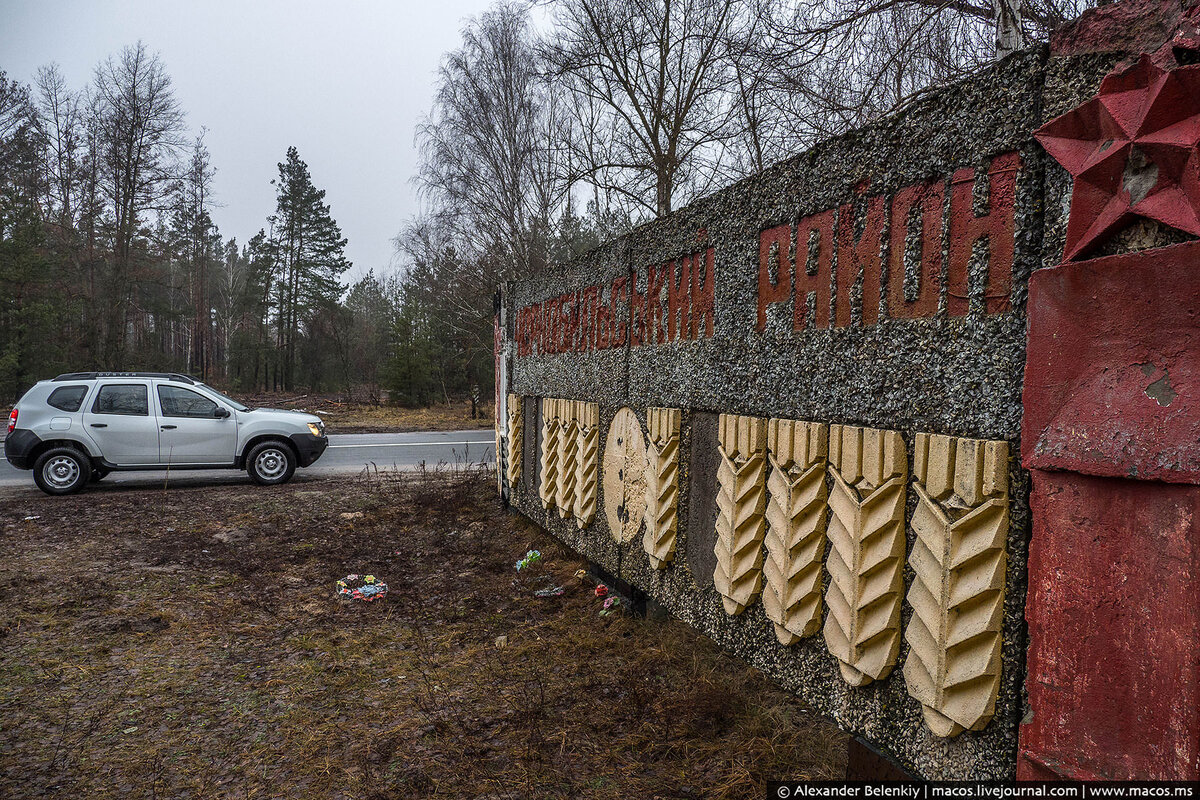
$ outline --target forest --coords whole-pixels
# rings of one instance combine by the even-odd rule
[[[434,77],[433,106],[416,132],[421,164],[413,182],[423,202],[420,215],[396,221],[398,268],[348,280],[347,241],[297,148],[279,154],[275,209],[264,209],[261,229],[246,241],[224,236],[212,220],[216,166],[205,145],[205,129],[187,118],[166,65],[148,42],[131,44],[98,64],[88,85],[70,86],[56,64],[46,64],[27,85],[0,72],[0,398],[15,400],[31,383],[59,372],[83,369],[182,371],[239,392],[308,390],[352,393],[414,406],[492,390],[492,297],[501,282],[580,256],[598,244],[843,131],[904,108],[930,86],[942,84],[1047,35],[1086,8],[1089,0],[999,0],[983,4],[921,0],[546,0],[534,3],[498,2],[463,24],[459,47],[445,54]]]

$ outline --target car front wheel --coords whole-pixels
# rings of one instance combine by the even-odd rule
[[[49,495],[63,495],[79,492],[91,479],[91,467],[88,458],[79,451],[70,447],[57,447],[46,451],[36,459],[33,470],[35,482],[40,489]]]
[[[288,445],[275,441],[267,441],[259,444],[252,448],[246,459],[247,472],[252,480],[261,485],[276,485],[288,482],[292,477],[296,468],[296,456]]]

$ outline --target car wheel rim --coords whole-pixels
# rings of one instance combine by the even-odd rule
[[[285,473],[287,466],[286,456],[280,451],[276,449],[263,450],[257,457],[255,464],[256,470],[261,477],[269,480],[279,478]]]
[[[64,456],[60,456],[52,459],[43,466],[43,477],[48,484],[57,489],[63,489],[71,487],[80,477],[80,466],[74,459]]]

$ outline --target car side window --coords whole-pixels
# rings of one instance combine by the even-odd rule
[[[73,413],[79,410],[87,393],[88,387],[81,385],[58,387],[47,398],[47,404],[54,408],[67,412]]]
[[[145,416],[149,415],[147,386],[143,385],[108,384],[101,387],[92,408],[92,413],[124,415]]]
[[[175,386],[159,385],[157,389],[163,416],[174,417],[203,418],[212,419],[218,406],[216,402],[193,391]]]

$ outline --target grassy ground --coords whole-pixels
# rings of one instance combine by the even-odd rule
[[[428,408],[410,409],[397,406],[345,401],[341,398],[329,395],[305,394],[262,394],[237,398],[255,407],[272,407],[306,411],[323,417],[330,433],[362,433],[457,430],[493,427],[492,403],[480,406],[476,418],[472,418],[469,400],[454,400],[450,404],[438,403]]]
[[[845,739],[795,700],[679,623],[600,615],[592,585],[573,576],[583,564],[533,526],[500,510],[489,479],[476,473],[431,477],[415,474],[269,488],[233,486],[151,491],[99,486],[81,496],[55,499],[27,494],[0,500],[0,607],[0,797],[223,797],[418,798],[433,796],[507,798],[760,798],[768,778],[835,777],[843,766]],[[350,572],[372,572],[390,585],[387,599],[369,604],[336,599],[333,584]],[[517,574],[513,563],[531,546],[546,555],[541,564]],[[535,589],[565,585],[561,598],[534,598]]]

